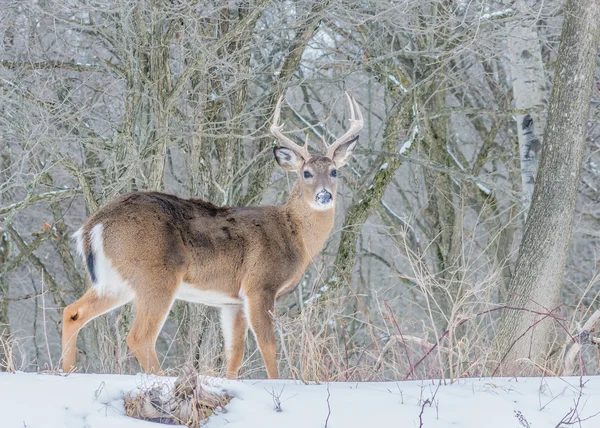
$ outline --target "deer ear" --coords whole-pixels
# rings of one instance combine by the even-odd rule
[[[359,136],[356,137],[349,141],[340,145],[335,151],[332,159],[338,168],[343,166],[348,163],[352,156],[355,148],[358,141]]]
[[[288,171],[296,171],[300,169],[305,161],[305,160],[302,156],[291,149],[283,147],[275,147],[273,151],[275,159],[280,166],[284,169]]]

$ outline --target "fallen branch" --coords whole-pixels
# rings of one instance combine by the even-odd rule
[[[576,357],[580,355],[582,345],[589,344],[600,345],[600,339],[592,336],[591,332],[597,322],[600,321],[600,308],[592,314],[575,337],[576,339],[565,356],[565,363],[563,371],[563,375],[575,375]]]

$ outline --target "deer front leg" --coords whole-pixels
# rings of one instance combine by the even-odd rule
[[[259,294],[247,297],[246,314],[253,332],[255,336],[262,356],[264,361],[269,379],[278,379],[278,370],[276,358],[276,343],[273,320],[272,316],[274,309],[275,296],[270,293],[259,293]]]
[[[226,355],[227,359],[227,377],[230,379],[236,379],[241,365],[244,353],[244,348],[247,332],[247,323],[243,308],[240,306],[225,306],[221,308],[221,327],[223,335]]]

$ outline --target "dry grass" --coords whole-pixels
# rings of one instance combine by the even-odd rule
[[[11,372],[16,371],[15,360],[14,362],[13,353],[14,341],[10,335],[6,335],[5,332],[6,326],[0,325],[0,371]]]
[[[127,416],[159,423],[177,425],[184,425],[190,427],[200,427],[215,411],[223,411],[226,404],[233,398],[225,393],[218,393],[207,390],[206,386],[202,384],[202,377],[192,370],[183,370],[172,388],[161,385],[155,385],[147,389],[128,394],[125,399],[125,409]]]
[[[459,266],[452,267],[453,275],[448,280],[432,273],[424,257],[411,251],[407,245],[398,250],[410,267],[411,275],[403,275],[402,281],[413,284],[409,295],[402,297],[395,291],[382,296],[373,291],[369,295],[356,293],[350,289],[324,301],[310,301],[299,314],[275,314],[278,339],[280,368],[282,376],[306,381],[360,381],[422,379],[442,379],[451,382],[464,377],[481,377],[499,373],[500,357],[494,354],[492,345],[496,324],[503,311],[509,309],[499,302],[500,276],[501,269],[478,252],[464,253]],[[595,345],[600,342],[591,322],[582,329],[583,323],[593,311],[571,309],[566,304],[561,314],[551,319],[555,326],[555,345],[551,344],[547,364],[538,367],[540,376],[564,373],[579,374],[592,374],[598,372],[600,353]],[[564,352],[573,344],[573,337],[582,337],[580,331],[586,332],[587,348],[572,347],[565,372]],[[597,279],[596,275],[585,291],[593,290]]]
[[[491,353],[495,325],[503,309],[499,303],[500,275],[501,269],[478,251],[465,251],[459,266],[451,267],[454,276],[445,279],[434,273],[426,257],[413,251],[409,245],[400,243],[396,251],[406,269],[397,273],[396,284],[388,290],[366,284],[362,290],[343,289],[336,294],[318,300],[305,295],[302,305],[295,304],[296,294],[280,303],[274,317],[277,337],[278,359],[281,377],[316,382],[343,381],[389,381],[411,379],[443,379],[451,382],[464,377],[490,376],[499,365],[499,359]],[[163,367],[169,375],[177,373],[181,367],[192,367],[202,375],[223,376],[225,361],[217,311],[198,306],[184,305],[186,312],[176,313],[161,334],[158,345]],[[540,374],[594,374],[600,372],[600,352],[596,342],[599,335],[594,325],[583,326],[593,313],[598,301],[597,285],[600,275],[595,275],[575,301],[564,305],[560,318],[556,318],[556,340],[549,363],[540,368]],[[125,345],[125,333],[113,342],[105,341],[99,355],[88,355],[90,360],[104,362],[107,372],[136,373],[141,370]],[[251,332],[246,347],[246,355],[240,374],[240,378],[266,378],[264,365]],[[0,370],[14,370],[14,358],[9,357]],[[10,342],[0,344],[9,351],[4,354],[12,357],[14,345]],[[573,338],[583,337],[587,339],[574,347]],[[123,316],[112,322],[105,321],[108,326],[120,324]],[[147,409],[142,398],[136,408]],[[324,284],[316,282],[314,289],[319,290]],[[287,309],[302,306],[300,311]]]
[[[17,371],[21,371],[26,370],[26,354],[21,345],[15,338],[14,334],[7,334],[6,331],[7,327],[3,325],[0,325],[0,372],[9,372],[13,373]]]

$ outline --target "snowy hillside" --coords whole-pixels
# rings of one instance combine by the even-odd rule
[[[583,378],[584,387],[580,388],[580,378],[480,379],[466,379],[452,385],[438,386],[435,382],[423,381],[372,383],[338,383],[315,385],[306,385],[293,381],[244,380],[236,382],[212,378],[206,380],[210,385],[227,390],[234,398],[227,407],[227,412],[212,417],[207,426],[211,428],[220,427],[276,427],[381,428],[385,427],[478,428],[484,426],[492,428],[526,427],[539,428],[566,426],[596,427],[600,425],[600,416],[593,417],[600,409],[600,378]],[[161,425],[127,418],[124,414],[123,397],[126,392],[153,385],[158,379],[146,376],[96,375],[74,375],[64,376],[21,373],[13,374],[1,373],[0,378],[0,427],[7,428],[157,427]],[[274,410],[277,399],[280,403],[280,411]]]

